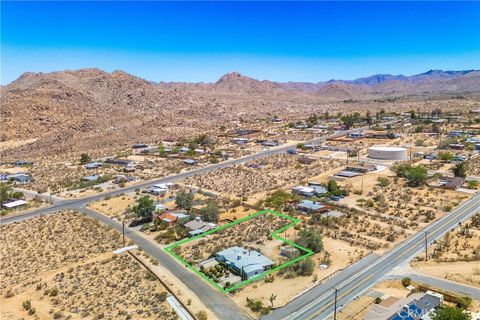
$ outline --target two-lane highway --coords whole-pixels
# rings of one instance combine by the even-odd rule
[[[440,238],[447,232],[480,211],[480,194],[477,194],[450,213],[426,227],[420,232],[412,236],[373,262],[370,266],[346,279],[341,283],[334,286],[338,290],[337,307],[344,306],[353,299],[370,288],[396,266],[409,261],[423,250],[425,245],[425,233],[427,233],[428,244]],[[300,299],[295,299],[284,307],[276,310],[264,318],[269,320],[288,319],[326,319],[332,314],[334,307],[334,303],[333,286],[323,286],[323,294],[317,292],[316,298],[311,300],[308,304],[299,303]],[[312,290],[304,294],[308,295]]]

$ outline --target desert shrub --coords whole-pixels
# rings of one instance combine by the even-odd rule
[[[199,320],[208,320],[208,317],[206,312],[202,310],[198,312],[195,315],[195,317]]]
[[[459,298],[457,302],[457,307],[464,309],[468,309],[468,308],[471,304],[472,303],[472,299],[469,297],[464,296],[464,297]]]
[[[404,278],[403,278],[401,282],[404,287],[409,287],[407,286],[411,285],[411,278],[407,277],[406,277]]]
[[[168,296],[168,293],[166,292],[162,292],[158,294],[158,298],[160,302],[165,302]]]

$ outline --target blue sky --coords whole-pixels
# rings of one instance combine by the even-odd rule
[[[152,81],[215,81],[226,72],[237,71],[254,78],[281,81],[320,81],[332,79],[351,79],[376,73],[411,74],[424,72],[430,69],[480,69],[480,2],[474,2],[270,2],[20,2],[7,2],[1,1],[1,83],[9,83],[26,71],[43,72],[90,67],[97,67],[107,71],[122,70]]]

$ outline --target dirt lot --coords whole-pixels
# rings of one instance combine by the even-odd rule
[[[120,234],[81,214],[68,211],[1,227],[0,240],[3,244],[0,250],[0,293],[2,297],[1,317],[7,319],[24,319],[32,316],[41,319],[53,318],[57,319],[106,318],[128,317],[150,319],[175,319],[174,311],[163,301],[166,290],[151,278],[139,264],[127,255],[113,256],[112,251],[120,246]]]
[[[471,158],[468,162],[468,174],[474,176],[480,176],[480,156],[477,155],[477,156]]]
[[[263,159],[255,160],[244,165],[240,165],[230,168],[226,168],[209,173],[192,177],[186,179],[184,183],[204,189],[214,191],[222,194],[228,196],[240,198],[253,195],[257,196],[265,192],[284,187],[306,182],[320,176],[327,176],[342,165],[339,161],[331,160],[317,160],[311,164],[303,164],[299,163],[300,156],[284,155],[277,155]]]
[[[432,259],[429,261],[417,261],[412,263],[412,266],[421,272],[430,275],[476,286],[480,286],[480,212],[461,227],[457,228],[453,231],[448,233],[440,240],[435,243],[432,247]]]

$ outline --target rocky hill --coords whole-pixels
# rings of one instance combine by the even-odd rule
[[[349,111],[363,111],[365,107],[395,109],[401,105],[382,105],[377,103],[379,97],[399,97],[405,100],[401,108],[430,108],[430,103],[419,103],[424,97],[446,99],[445,105],[451,107],[451,98],[461,94],[477,102],[480,91],[480,71],[447,72],[432,71],[412,77],[381,75],[349,81],[334,81],[314,83],[278,83],[266,80],[260,81],[234,72],[226,74],[214,83],[153,83],[121,71],[107,72],[97,69],[78,70],[47,73],[25,73],[15,81],[1,88],[1,105],[0,114],[2,122],[0,141],[36,139],[34,143],[27,144],[12,150],[2,152],[2,156],[17,156],[58,152],[80,152],[94,149],[111,151],[112,147],[125,146],[135,142],[145,142],[188,137],[202,132],[218,130],[221,125],[238,126],[242,120],[249,121],[275,115],[288,118],[301,118],[314,113]]]

